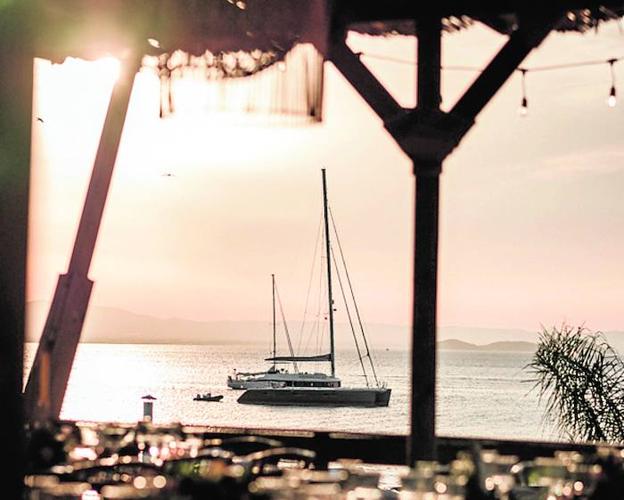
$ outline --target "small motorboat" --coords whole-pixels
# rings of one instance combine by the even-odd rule
[[[223,399],[223,395],[214,395],[209,392],[210,393],[201,394],[197,393],[193,399],[195,401],[219,402]]]

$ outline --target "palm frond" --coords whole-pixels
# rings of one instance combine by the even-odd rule
[[[618,355],[600,332],[593,333],[584,327],[574,327],[564,324],[559,328],[543,329],[540,335],[538,346],[532,360],[525,368],[530,371],[535,390],[538,390],[540,399],[545,401],[547,414],[561,435],[576,440],[624,443],[624,364]]]

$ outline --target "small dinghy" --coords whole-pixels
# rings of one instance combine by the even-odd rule
[[[197,393],[193,399],[195,401],[220,402],[223,398],[223,395],[213,395],[210,393],[201,394]]]

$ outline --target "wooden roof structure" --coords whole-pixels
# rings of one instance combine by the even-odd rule
[[[419,21],[426,22],[430,9],[415,7],[414,0],[395,0],[391,2],[362,2],[354,0],[290,2],[286,0],[221,0],[217,1],[129,0],[40,0],[28,2],[38,13],[33,22],[33,41],[39,56],[61,61],[68,56],[91,58],[106,53],[114,54],[123,48],[149,36],[160,41],[163,47],[184,50],[191,53],[203,52],[206,48],[215,51],[266,49],[277,47],[287,48],[294,43],[311,42],[325,53],[328,23],[334,36],[348,29],[372,35],[404,34],[415,35]],[[480,22],[503,34],[510,35],[527,19],[538,18],[549,12],[559,13],[553,30],[583,32],[598,27],[602,22],[618,18],[624,14],[624,2],[619,0],[603,1],[553,0],[538,8],[521,1],[478,2],[465,0],[436,1],[435,14],[442,19],[442,31],[451,32],[467,28],[474,22]]]
[[[386,129],[413,163],[416,185],[411,420],[411,432],[407,440],[409,461],[436,456],[435,417],[437,258],[439,180],[443,162],[471,128],[481,110],[526,57],[553,29],[583,32],[624,13],[623,0],[552,0],[539,5],[519,0],[480,2],[472,0],[440,0],[427,9],[414,0],[363,2],[359,0],[312,0],[304,2],[285,0],[131,0],[11,0],[0,4],[0,59],[3,69],[0,88],[0,398],[6,406],[0,417],[0,437],[13,461],[5,472],[5,491],[19,491],[22,483],[24,410],[22,396],[26,253],[32,100],[32,57],[37,56],[61,61],[67,56],[94,58],[110,53],[123,60],[123,71],[111,98],[68,271],[60,278],[25,395],[25,408],[30,418],[58,417],[93,284],[88,273],[111,178],[134,77],[149,36],[160,41],[165,50],[179,47],[192,53],[209,48],[216,51],[287,47],[302,40],[312,42],[340,71],[383,122]],[[344,42],[349,29],[376,35],[416,33],[418,40],[417,108],[404,110]],[[509,36],[507,42],[449,112],[440,111],[441,33],[467,28],[477,20]]]
[[[546,8],[565,12],[552,27],[555,31],[573,31],[581,33],[596,28],[603,22],[620,18],[624,13],[624,3],[616,1],[610,2],[581,2],[549,1],[548,5],[537,7],[518,1],[481,2],[467,1],[441,1],[434,7],[442,18],[442,29],[447,32],[453,32],[467,28],[475,22],[480,22],[502,34],[509,35],[518,28],[523,17],[539,16]],[[354,2],[339,2],[338,9],[343,17],[351,20],[350,29],[372,35],[387,35],[391,34],[416,35],[418,13],[414,14],[410,20],[407,14],[414,9],[413,2],[405,1],[392,2],[391,6],[378,7],[374,6],[363,9]],[[427,9],[423,9],[421,14],[426,14]]]

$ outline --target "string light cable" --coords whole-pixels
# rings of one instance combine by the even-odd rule
[[[519,113],[522,117],[528,115],[528,102],[526,81],[528,73],[552,71],[591,66],[608,65],[610,72],[611,84],[607,100],[607,105],[612,108],[616,106],[617,102],[616,77],[615,74],[615,64],[624,60],[624,56],[607,59],[582,61],[570,63],[537,66],[533,67],[520,67],[515,70],[521,75],[521,86],[522,98]],[[378,54],[365,52],[356,52],[356,56],[386,61],[394,63],[415,66],[419,66],[416,61]],[[472,66],[450,65],[444,65],[439,68],[443,71],[463,71],[481,73],[485,70],[481,68]]]

